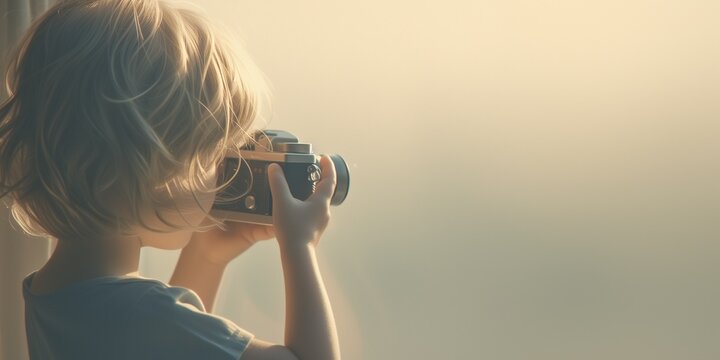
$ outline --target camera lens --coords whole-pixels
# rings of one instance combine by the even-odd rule
[[[329,156],[333,162],[336,171],[337,181],[334,193],[331,199],[331,205],[337,206],[343,203],[348,194],[350,181],[349,170],[345,161],[340,155],[336,154],[329,154]]]

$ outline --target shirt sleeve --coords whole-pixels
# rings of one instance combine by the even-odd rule
[[[204,312],[203,304],[197,295],[189,289],[159,285],[148,290],[138,301],[132,321],[132,337],[126,347],[132,359],[156,359],[195,360],[199,359],[216,360],[238,360],[254,336],[228,319]]]

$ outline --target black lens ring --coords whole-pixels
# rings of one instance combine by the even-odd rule
[[[333,162],[336,172],[336,179],[337,177],[336,186],[333,195],[331,199],[331,205],[336,206],[342,204],[346,198],[348,194],[350,182],[349,170],[345,161],[340,155],[336,154],[330,154],[329,156]]]

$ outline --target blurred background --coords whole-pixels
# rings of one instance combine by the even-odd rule
[[[316,1],[259,1],[195,0],[195,4],[232,32],[271,82],[274,103],[267,127],[291,131],[323,153],[339,153],[349,162],[352,180],[348,200],[333,211],[333,219],[319,247],[321,267],[335,311],[344,359],[720,359],[720,220],[720,1],[573,0]],[[284,317],[283,281],[277,245],[266,241],[235,260],[225,277],[216,310],[261,338],[282,342]],[[142,274],[168,280],[178,253],[148,250],[143,253]]]

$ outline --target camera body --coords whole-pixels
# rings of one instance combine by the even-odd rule
[[[218,170],[218,186],[226,183],[231,179],[230,183],[216,195],[216,199],[210,213],[218,219],[269,225],[272,225],[272,196],[269,184],[267,168],[273,162],[281,166],[292,195],[299,200],[306,200],[315,190],[316,183],[321,179],[322,173],[319,163],[319,156],[312,154],[312,144],[298,142],[298,138],[289,132],[281,130],[260,130],[253,135],[253,140],[241,148],[239,157],[226,157]],[[349,187],[349,173],[345,162],[339,155],[329,155],[335,165],[337,176],[337,184],[331,201],[331,205],[338,205],[344,201]]]

